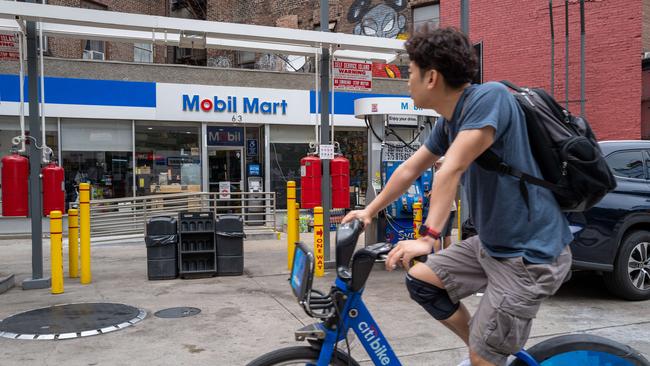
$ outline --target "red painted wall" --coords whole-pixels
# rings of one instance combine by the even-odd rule
[[[585,0],[585,7],[585,64],[586,80],[585,84],[586,116],[599,139],[641,139],[641,102],[642,2],[627,0]],[[483,1],[470,1],[470,37],[473,42],[483,42],[483,53],[484,81],[508,79],[521,85],[551,89],[551,38],[548,2],[537,0],[515,0]],[[579,1],[571,0],[569,6],[569,109],[575,114],[580,114],[580,42]],[[565,10],[564,1],[555,0],[553,9],[555,37],[555,98],[563,104],[565,100]],[[443,26],[448,25],[460,27],[460,0],[441,1],[441,22]]]

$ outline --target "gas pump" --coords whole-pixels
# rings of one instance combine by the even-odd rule
[[[362,98],[355,100],[355,117],[364,120],[368,129],[368,187],[365,199],[366,206],[378,195],[389,180],[398,166],[410,157],[421,145],[427,137],[439,114],[434,111],[415,107],[411,98]],[[433,173],[429,168],[412,185],[409,189],[375,218],[366,230],[365,239],[366,245],[382,242],[394,242],[413,238],[413,203],[420,201],[423,205],[423,216],[426,217],[429,205],[428,195],[431,189]]]

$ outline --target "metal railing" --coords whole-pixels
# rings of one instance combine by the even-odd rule
[[[183,211],[212,211],[216,217],[232,214],[243,215],[244,219],[245,231],[259,228],[276,231],[276,197],[275,192],[261,192],[257,193],[243,192],[231,192],[227,195],[219,193],[195,192],[197,193],[186,193],[155,195],[129,198],[94,200],[90,202],[91,226],[91,237],[144,234],[147,219],[156,216],[174,216]]]

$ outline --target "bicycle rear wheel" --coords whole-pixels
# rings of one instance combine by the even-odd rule
[[[650,366],[650,363],[637,351],[627,346],[606,338],[593,335],[581,334],[555,337],[538,344],[526,351],[542,366]],[[527,366],[528,364],[521,359],[517,359],[510,364],[510,366]]]
[[[276,350],[261,356],[251,362],[246,366],[315,366],[319,357],[320,349],[307,346],[295,346]],[[359,366],[357,362],[342,351],[337,350],[336,354],[332,356],[332,360],[330,361],[330,365],[339,366]]]

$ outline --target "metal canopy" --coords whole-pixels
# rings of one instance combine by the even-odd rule
[[[336,57],[338,52],[344,55],[338,57],[363,58],[390,62],[404,49],[403,40],[275,27],[166,17],[88,9],[20,2],[0,1],[0,31],[20,31],[24,21],[42,22],[44,35],[89,39],[155,43],[163,45],[186,47],[194,41],[194,48],[206,48],[280,52],[289,54],[308,55],[320,54],[322,47],[332,48]]]

